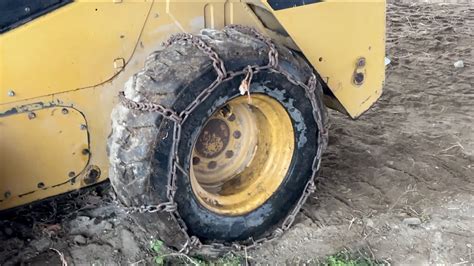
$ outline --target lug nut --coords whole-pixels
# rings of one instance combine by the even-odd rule
[[[217,162],[213,161],[211,161],[210,163],[209,161],[208,168],[209,169],[215,169],[217,166]]]
[[[232,120],[233,122],[236,118],[235,114],[232,114],[228,117],[228,121],[232,122]]]
[[[237,139],[239,139],[241,136],[241,132],[237,130],[233,132],[233,137]]]
[[[234,156],[234,152],[231,150],[227,150],[225,154],[226,158],[230,158]]]

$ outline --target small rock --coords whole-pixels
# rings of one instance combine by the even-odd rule
[[[50,239],[46,238],[39,238],[41,239],[34,240],[30,242],[30,246],[33,248],[38,252],[42,252],[46,250],[50,247],[51,243]]]
[[[372,219],[368,218],[366,221],[366,226],[373,228],[374,227],[374,223]]]
[[[106,221],[102,222],[104,223],[103,226],[104,230],[112,230],[113,228],[113,227],[112,223]]]
[[[129,231],[125,229],[124,228],[121,232],[122,248],[122,252],[126,257],[130,258],[134,258],[140,251],[140,249],[137,243],[134,238],[133,234]]]
[[[87,240],[84,236],[80,235],[76,235],[73,239],[73,241],[77,244],[78,244],[82,245],[87,243]]]
[[[403,219],[403,224],[407,225],[416,226],[421,224],[422,223],[420,219],[415,217],[409,217],[411,218],[407,218]]]
[[[454,64],[454,67],[457,68],[463,68],[464,66],[464,62],[462,60],[458,60],[460,61],[456,61]]]

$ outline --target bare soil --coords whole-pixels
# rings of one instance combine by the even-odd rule
[[[392,61],[387,67],[387,78],[383,96],[376,105],[359,119],[354,121],[336,112],[331,112],[330,143],[322,164],[322,171],[318,181],[318,190],[306,204],[293,227],[280,238],[257,249],[248,251],[246,260],[251,263],[274,264],[316,264],[325,261],[326,256],[343,251],[383,263],[398,264],[447,264],[474,265],[474,138],[474,58],[472,52],[474,40],[474,5],[468,1],[462,4],[388,4],[388,16],[387,55]],[[40,265],[61,263],[60,253],[70,265],[98,265],[151,264],[154,254],[150,249],[151,237],[134,225],[115,202],[108,183],[103,185],[13,211],[0,218],[0,265],[27,264]],[[453,63],[463,60],[464,67],[456,68]]]

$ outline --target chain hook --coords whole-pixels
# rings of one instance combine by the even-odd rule
[[[251,104],[252,102],[250,92],[250,86],[253,76],[253,71],[251,66],[249,65],[245,68],[246,74],[246,75],[244,79],[242,81],[239,87],[240,94],[243,95],[247,94],[248,96],[248,103]]]

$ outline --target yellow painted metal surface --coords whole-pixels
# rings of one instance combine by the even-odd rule
[[[114,61],[118,59],[129,60],[134,50],[147,16],[151,3],[137,2],[126,2],[118,4],[104,1],[76,1],[24,25],[2,35],[0,49],[0,96],[1,102],[12,102],[65,91],[93,86],[109,80],[121,69],[114,68]],[[15,97],[7,97],[8,90],[15,91]]]
[[[385,77],[385,11],[386,5],[385,0],[328,0],[321,3],[306,5],[293,8],[274,11],[275,16],[328,85],[333,93],[351,117],[356,118],[368,109],[380,97]],[[355,84],[354,75],[358,70],[364,73],[364,82],[360,85]],[[356,64],[360,58],[365,58],[365,67],[357,69]]]
[[[327,81],[331,89],[350,114],[355,117],[368,108],[380,95],[383,76],[384,1],[380,0],[362,1],[332,1],[274,12],[276,16],[294,40],[268,31],[244,1],[235,0],[155,1],[92,1],[78,0],[74,2],[0,35],[0,125],[14,116],[9,110],[36,103],[40,103],[49,108],[70,107],[80,112],[86,119],[90,154],[87,165],[76,178],[77,182],[67,182],[70,178],[58,172],[45,177],[45,185],[64,180],[61,185],[39,189],[34,193],[13,197],[0,203],[0,210],[17,206],[84,187],[89,168],[93,166],[100,170],[99,182],[107,179],[108,163],[106,148],[107,137],[110,132],[110,113],[117,100],[117,95],[131,75],[141,70],[147,55],[160,48],[160,44],[172,34],[179,32],[197,32],[204,27],[219,28],[229,24],[241,24],[255,27],[291,47],[293,40]],[[60,154],[64,151],[54,138],[46,137],[41,140],[47,149],[35,149],[38,138],[24,138],[21,146],[35,152],[38,158],[48,158],[49,154]],[[4,159],[5,149],[1,148],[0,173],[8,172],[12,174],[0,175],[0,192],[5,190],[4,184],[13,182],[17,175],[14,167]],[[355,71],[355,63],[360,56],[366,57],[367,64],[362,70],[368,79],[361,86],[352,86],[352,77]],[[83,161],[70,162],[68,157],[56,158],[57,167],[71,169]],[[25,164],[31,173],[45,173],[47,166],[42,164]],[[37,187],[39,175],[23,180],[26,189]],[[0,147],[6,147],[10,142],[0,131]],[[56,131],[74,121],[70,120],[52,126]],[[84,138],[71,135],[71,142],[81,143]],[[248,0],[261,6],[260,1]],[[19,132],[23,129],[12,127]]]
[[[84,116],[75,109],[66,107],[56,107],[36,109],[34,105],[13,114],[0,119],[0,160],[2,164],[0,171],[0,203],[5,207],[14,206],[17,198],[27,194],[34,194],[39,191],[48,189],[66,182],[77,182],[76,178],[85,168],[89,160],[89,148],[87,126]]]

